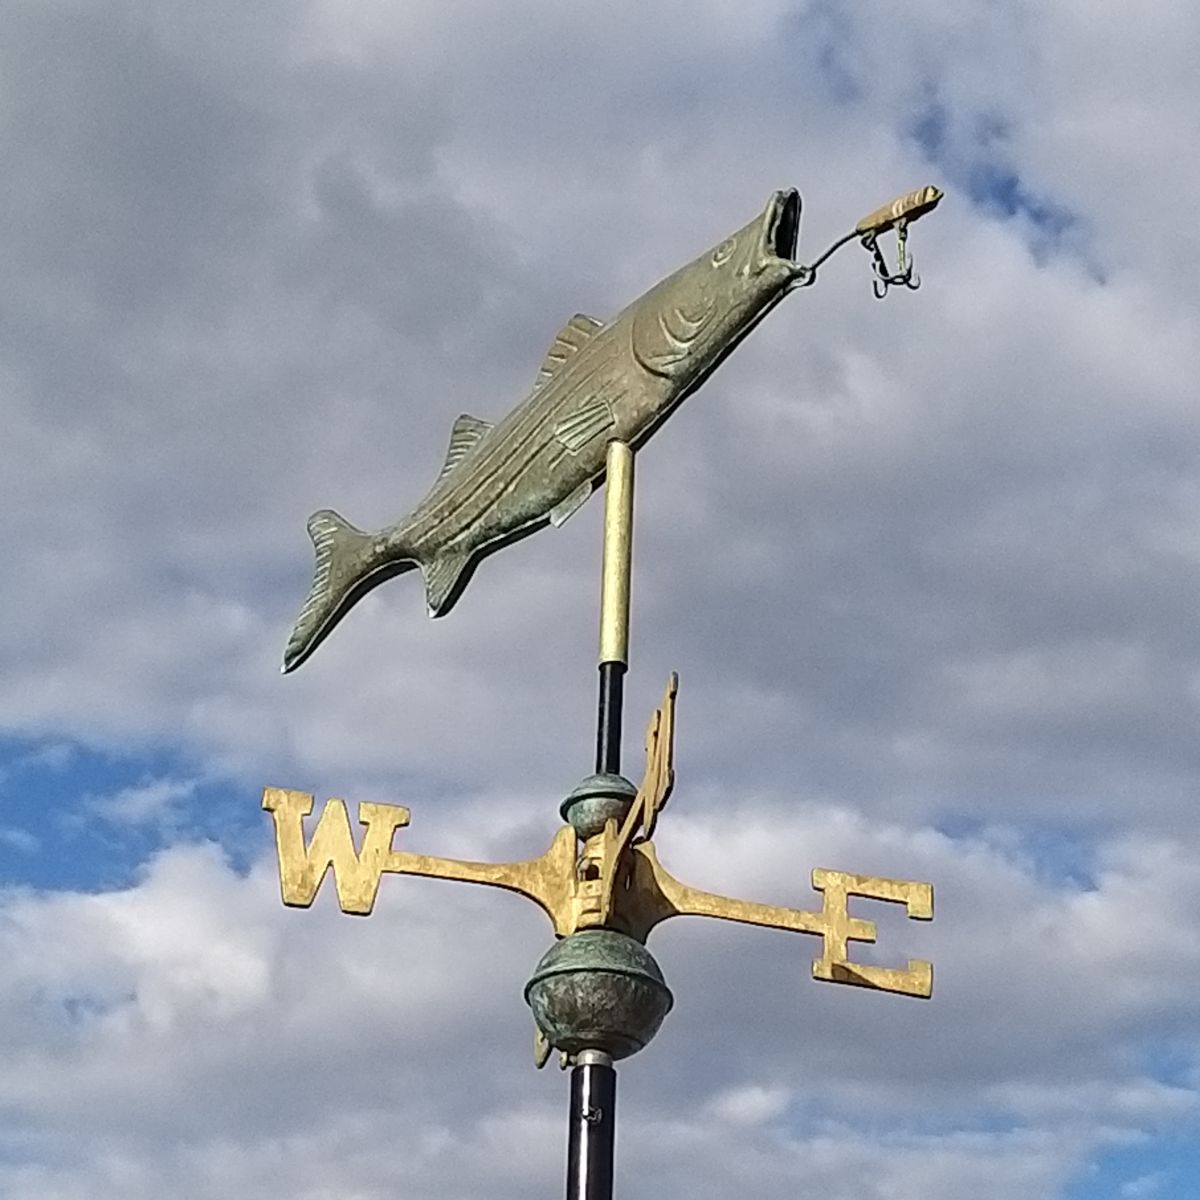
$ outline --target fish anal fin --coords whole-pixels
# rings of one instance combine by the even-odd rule
[[[438,478],[439,482],[452,472],[457,465],[493,427],[491,423],[466,413],[459,416],[453,424],[446,458]]]
[[[592,440],[609,430],[616,423],[611,405],[606,401],[599,401],[587,405],[575,413],[560,420],[554,427],[554,436],[570,453],[576,453]]]
[[[603,323],[591,316],[577,313],[566,323],[556,336],[544,359],[535,381],[535,389],[544,386],[565,363],[603,327]]]
[[[593,481],[589,480],[583,483],[550,510],[549,517],[550,523],[556,527],[560,527],[585,503],[592,493],[594,486]]]
[[[448,548],[442,550],[430,563],[423,565],[423,570],[429,615],[435,618],[447,611],[465,581],[463,576],[469,565],[471,555],[460,549]]]

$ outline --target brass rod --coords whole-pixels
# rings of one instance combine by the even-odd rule
[[[607,447],[599,661],[627,664],[630,592],[634,466],[634,452],[626,442],[613,440]]]

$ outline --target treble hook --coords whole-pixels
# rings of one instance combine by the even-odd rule
[[[908,221],[902,218],[895,225],[897,236],[897,264],[895,272],[890,272],[878,243],[876,232],[872,231],[863,237],[863,244],[873,255],[872,267],[875,277],[872,281],[873,293],[877,299],[883,299],[891,286],[904,286],[910,290],[917,290],[920,286],[920,276],[914,276],[912,258],[906,252],[907,229]]]
[[[909,193],[882,207],[860,221],[855,232],[861,236],[863,246],[872,254],[872,265],[875,278],[871,281],[876,299],[883,299],[890,287],[903,285],[910,290],[916,290],[920,285],[920,278],[913,275],[913,261],[906,251],[908,225],[936,207],[944,195],[939,189],[931,185]],[[878,236],[894,228],[897,234],[897,269],[890,272],[878,244]]]
[[[913,261],[906,251],[907,231],[910,224],[935,208],[943,197],[943,192],[932,184],[904,195],[864,217],[854,229],[837,240],[810,266],[795,266],[791,287],[807,287],[815,283],[817,270],[835,251],[856,237],[872,255],[873,291],[876,299],[883,299],[890,287],[902,285],[910,290],[919,289],[921,281],[913,272]],[[897,269],[890,271],[878,243],[878,236],[893,229],[897,232]]]

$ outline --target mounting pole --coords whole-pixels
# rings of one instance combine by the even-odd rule
[[[571,1073],[570,1106],[566,1200],[611,1200],[613,1193],[616,1073],[609,1055],[597,1050],[580,1051]]]
[[[598,775],[620,776],[624,675],[627,671],[633,511],[634,451],[628,443],[616,439],[607,444],[603,551],[599,643],[599,694],[595,770]],[[575,1055],[571,1073],[566,1200],[613,1200],[616,1076],[611,1054],[598,1049],[583,1049]]]
[[[634,453],[628,443],[614,440],[607,445],[599,662],[600,681],[596,757],[596,773],[620,774],[623,691],[623,678],[627,668],[632,537]]]

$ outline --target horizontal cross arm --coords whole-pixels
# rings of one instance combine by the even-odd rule
[[[262,805],[274,818],[282,897],[286,906],[310,907],[327,872],[332,872],[341,910],[349,914],[368,915],[373,909],[382,873],[410,874],[493,886],[525,895],[544,909],[560,936],[571,932],[574,913],[575,834],[568,826],[560,829],[548,851],[537,859],[497,864],[451,859],[392,850],[395,831],[410,824],[408,808],[365,802],[358,804],[358,821],[364,828],[361,850],[355,849],[345,803],[339,799],[328,799],[309,842],[305,842],[302,819],[313,811],[314,798],[311,794],[280,788],[265,788]]]
[[[572,829],[565,825],[558,832],[550,848],[540,858],[510,863],[485,863],[392,851],[383,870],[392,873],[423,876],[492,886],[524,895],[542,907],[554,925],[556,934],[563,936],[571,932],[574,909],[573,890],[576,839]]]
[[[849,941],[875,942],[876,923],[849,915],[848,902],[850,895],[905,904],[910,918],[928,920],[933,916],[932,888],[929,884],[846,873],[817,868],[812,873],[813,887],[824,894],[820,913],[756,903],[706,892],[681,883],[662,866],[651,843],[637,843],[625,887],[616,889],[618,921],[627,932],[642,941],[656,924],[673,916],[703,916],[821,936],[824,952],[811,966],[815,979],[927,998],[932,992],[932,966],[924,960],[909,960],[906,968],[880,967],[851,961],[847,950]]]

